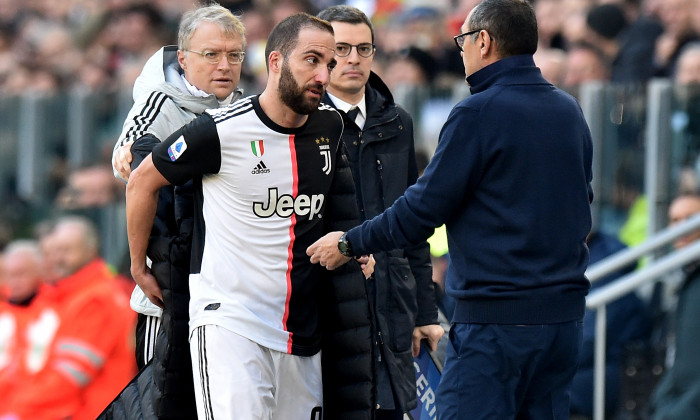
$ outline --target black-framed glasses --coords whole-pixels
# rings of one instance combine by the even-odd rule
[[[339,42],[341,43],[336,43],[335,54],[340,57],[346,57],[350,55],[353,47],[355,47],[358,54],[362,57],[367,58],[371,56],[375,52],[375,48],[374,44],[370,43],[362,43],[354,45],[347,43]]]
[[[211,64],[218,64],[221,60],[222,54],[225,54],[229,64],[238,64],[243,62],[245,56],[245,52],[239,51],[232,51],[228,52],[205,50],[206,51],[184,50],[186,51],[195,53],[201,56],[208,62]]]
[[[454,39],[455,43],[460,51],[463,52],[463,46],[465,41],[465,37],[472,35],[481,31],[483,29],[478,29],[470,31],[454,36]]]

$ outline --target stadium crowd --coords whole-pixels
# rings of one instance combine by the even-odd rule
[[[18,379],[35,392],[49,393],[46,383],[68,390],[58,373],[43,369],[54,360],[72,374],[74,388],[100,379],[104,370],[109,395],[114,396],[134,374],[136,367],[118,356],[132,346],[134,315],[122,300],[134,286],[132,280],[114,272],[129,273],[114,262],[108,271],[96,248],[74,251],[77,259],[72,261],[70,244],[56,245],[57,227],[68,225],[94,245],[98,233],[86,219],[32,219],[28,229],[16,226],[17,211],[31,213],[31,202],[18,205],[13,180],[1,180],[11,193],[0,198],[5,205],[0,211],[0,364],[0,418],[10,402],[31,410],[31,402],[7,398]],[[75,91],[118,93],[131,90],[147,59],[164,45],[175,44],[180,15],[194,6],[191,0],[30,0],[0,0],[0,100],[36,95],[44,97]],[[547,80],[577,96],[579,85],[593,80],[629,86],[643,86],[657,76],[683,84],[700,83],[700,0],[533,0],[540,34],[535,62]],[[411,112],[417,126],[416,151],[429,156],[433,153],[440,128],[452,106],[466,94],[463,63],[452,39],[478,0],[360,0],[347,2],[367,12],[375,26],[377,51],[372,68],[395,94],[397,102]],[[111,176],[110,153],[119,129],[109,145],[87,165],[69,168],[63,155],[54,169],[55,181],[47,196],[53,207],[52,215],[61,216],[116,204],[123,206],[124,184]],[[218,2],[240,16],[246,28],[247,47],[239,85],[247,95],[261,93],[267,76],[264,53],[267,36],[275,24],[296,11],[314,13],[339,2],[332,0],[223,0]],[[102,325],[113,325],[124,340],[108,348],[91,347],[91,337],[75,337],[76,332],[59,329],[61,317],[72,317],[78,325],[98,330],[94,316],[81,316],[74,303],[60,300],[57,294],[70,292],[50,290],[66,278],[75,283],[85,269],[100,270],[102,302],[79,303],[114,307],[130,323],[105,318]],[[37,384],[42,377],[30,378],[32,372],[12,370],[17,346],[39,346],[43,352],[33,371],[44,373],[41,389]],[[29,329],[25,321],[47,309],[52,309],[28,335],[35,341],[11,343],[7,320],[19,314],[17,325]],[[48,401],[64,413],[88,410],[85,419],[100,411],[94,406],[110,399],[102,393],[97,399]],[[689,174],[678,188],[678,195],[698,193],[698,178],[690,164]],[[74,354],[79,343],[101,362],[92,366]],[[629,247],[644,239],[626,232],[622,225],[619,239]],[[631,210],[641,197],[620,194],[620,207]],[[14,279],[26,283],[30,291],[15,292]],[[122,377],[112,373],[110,363],[129,374]],[[72,266],[61,274],[55,273],[61,262]],[[590,406],[575,414],[590,418]],[[117,352],[115,363],[105,355]],[[698,122],[689,114],[690,128]],[[38,338],[39,331],[51,331]],[[609,407],[611,415],[619,407]],[[54,256],[62,248],[63,256]]]

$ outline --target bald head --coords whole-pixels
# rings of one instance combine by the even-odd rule
[[[670,205],[668,211],[669,225],[674,225],[682,222],[699,212],[700,212],[700,195],[689,194],[680,196],[674,199]],[[675,249],[681,248],[691,243],[700,238],[700,231],[696,231],[678,239],[674,244]]]
[[[695,42],[684,47],[679,57],[676,68],[675,81],[680,84],[696,84],[700,83],[700,42]]]
[[[58,276],[61,278],[71,275],[86,265],[98,256],[99,246],[97,231],[93,224],[86,218],[70,216],[59,219],[52,230],[49,235],[50,252],[52,256],[51,266]]]
[[[26,240],[19,240],[10,243],[2,254],[2,263],[0,267],[4,281],[8,291],[8,298],[10,302],[17,303],[25,302],[29,299],[34,296],[42,282],[42,256],[37,242]]]

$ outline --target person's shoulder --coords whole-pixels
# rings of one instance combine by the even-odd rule
[[[401,118],[405,120],[408,120],[412,121],[413,119],[410,113],[400,105],[398,104],[394,104],[396,111]]]
[[[325,112],[337,115],[339,118],[340,116],[338,110],[331,105],[323,102],[321,102],[318,107],[318,112]]]
[[[315,121],[320,121],[330,125],[335,124],[340,124],[342,127],[342,117],[339,111],[335,108],[327,103],[321,102],[318,107],[316,112],[310,113],[309,118]]]
[[[246,96],[248,97],[241,98],[225,106],[208,109],[205,112],[213,117],[216,122],[219,122],[230,118],[254,110],[254,96]]]
[[[493,97],[479,92],[479,94],[467,96],[455,104],[450,113],[451,117],[468,118],[471,116],[478,114]]]

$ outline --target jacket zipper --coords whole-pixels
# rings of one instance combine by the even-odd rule
[[[382,201],[380,202],[384,203],[385,202],[384,198],[383,177],[383,165],[380,159],[376,159],[377,166],[377,170],[379,179],[380,197]]]

